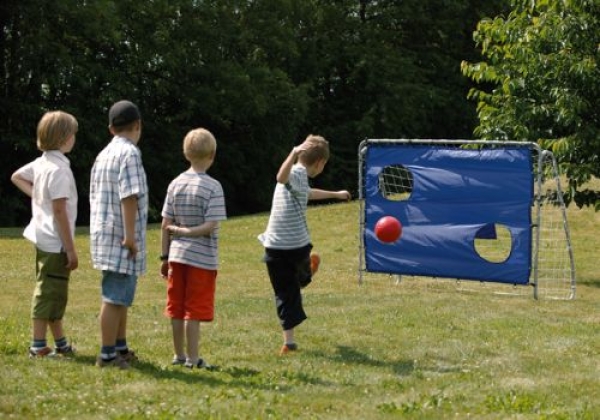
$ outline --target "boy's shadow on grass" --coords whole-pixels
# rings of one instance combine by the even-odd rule
[[[378,360],[367,354],[360,352],[349,346],[338,345],[334,354],[318,351],[309,352],[316,356],[330,359],[334,362],[338,362],[342,363],[376,367],[391,367],[396,374],[402,376],[408,376],[416,370],[415,362],[411,360],[386,361]]]
[[[176,380],[191,384],[204,384],[210,386],[219,386],[250,387],[267,391],[277,390],[284,391],[293,387],[293,383],[300,383],[325,386],[330,385],[328,381],[301,371],[284,371],[283,381],[266,381],[261,371],[252,368],[231,366],[225,367],[216,367],[212,370],[202,369],[189,369],[181,366],[161,365],[148,362],[143,359],[134,363],[127,372],[138,372],[152,377],[157,380]],[[440,373],[453,372],[460,369],[453,367],[426,366],[417,365],[417,361],[404,359],[392,360],[379,360],[350,346],[338,345],[333,353],[319,350],[309,350],[302,352],[311,357],[328,359],[333,363],[342,363],[346,365],[356,365],[379,368],[391,368],[394,373],[399,376],[411,376],[423,371],[430,371]],[[95,356],[77,355],[72,361],[89,367],[93,369],[102,369],[95,366]],[[110,371],[118,369],[113,367],[102,368]],[[288,384],[287,380],[291,380],[292,384]]]
[[[124,372],[139,372],[146,375],[151,376],[158,380],[176,380],[192,384],[204,384],[210,386],[233,386],[246,387],[250,386],[255,389],[272,390],[276,388],[282,390],[281,384],[270,384],[260,383],[260,380],[254,380],[254,377],[260,375],[260,371],[249,368],[228,367],[224,368],[216,366],[211,369],[191,369],[181,366],[174,366],[170,365],[166,366],[148,362],[142,359],[131,364],[131,367]],[[85,355],[78,355],[69,361],[90,367],[94,369],[113,370],[120,370],[116,367],[110,367],[100,368],[95,366],[96,357]]]
[[[428,371],[440,373],[459,371],[461,368],[443,368],[437,367],[417,366],[416,360],[404,360],[388,361],[378,360],[367,354],[360,352],[349,346],[337,346],[336,352],[333,354],[320,351],[309,352],[318,357],[322,357],[332,361],[347,364],[353,364],[366,366],[390,368],[396,375],[403,376],[408,376],[424,371]]]

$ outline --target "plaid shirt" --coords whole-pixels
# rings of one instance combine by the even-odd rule
[[[216,180],[205,173],[197,173],[192,170],[188,170],[177,177],[169,185],[162,212],[162,217],[170,219],[176,224],[183,227],[197,226],[206,222],[226,220],[226,212],[224,195],[221,184]],[[169,261],[171,261],[209,270],[218,270],[218,227],[209,237],[174,237],[170,245],[169,254]]]
[[[139,148],[126,138],[115,136],[112,140],[98,155],[91,171],[90,188],[90,223],[91,255],[94,268],[101,270],[107,270],[120,273],[138,275],[146,272],[146,231],[148,207],[148,186]],[[135,238],[138,249],[138,253],[135,259],[128,259],[128,249],[124,248],[121,243],[124,238],[124,227],[121,206],[121,200],[136,195],[138,200],[138,209],[135,226]]]

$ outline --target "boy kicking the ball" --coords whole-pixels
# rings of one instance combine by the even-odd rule
[[[317,271],[319,259],[314,253],[311,259],[312,246],[306,219],[307,201],[329,199],[348,200],[352,197],[347,190],[332,191],[310,188],[308,180],[321,174],[330,156],[329,144],[323,137],[310,134],[300,146],[294,147],[282,164],[277,174],[277,183],[274,193],[269,221],[265,232],[258,236],[265,249],[265,261],[275,297],[276,312],[283,330],[283,344],[280,351],[281,356],[298,349],[294,337],[294,328],[303,322],[307,317],[303,308],[301,289],[310,283],[312,275]]]

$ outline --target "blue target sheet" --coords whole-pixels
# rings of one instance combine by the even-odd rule
[[[405,144],[394,145],[371,143],[366,150],[363,189],[365,207],[363,237],[366,271],[395,274],[451,278],[519,284],[528,284],[530,275],[532,235],[531,212],[533,201],[532,151],[526,147],[471,149],[448,146]],[[399,201],[390,200],[382,191],[381,175],[385,168],[401,166],[410,173],[412,180],[411,191],[407,198]],[[475,239],[495,240],[497,225],[505,227],[510,233],[510,248],[507,258],[500,262],[492,262],[482,257],[475,248]],[[379,241],[374,232],[374,225],[383,216],[394,216],[402,223],[403,231],[399,241],[389,244]]]

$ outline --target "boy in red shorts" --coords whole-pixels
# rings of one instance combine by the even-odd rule
[[[162,235],[161,274],[167,278],[167,302],[165,313],[171,320],[174,350],[173,365],[185,365],[189,368],[210,368],[209,364],[199,356],[200,322],[211,322],[214,317],[215,290],[218,264],[218,238],[219,222],[226,219],[226,213],[224,195],[221,184],[206,173],[213,163],[216,155],[216,140],[208,130],[199,128],[189,132],[184,139],[183,146],[184,156],[191,164],[189,169],[178,176],[169,185],[162,212]]]

